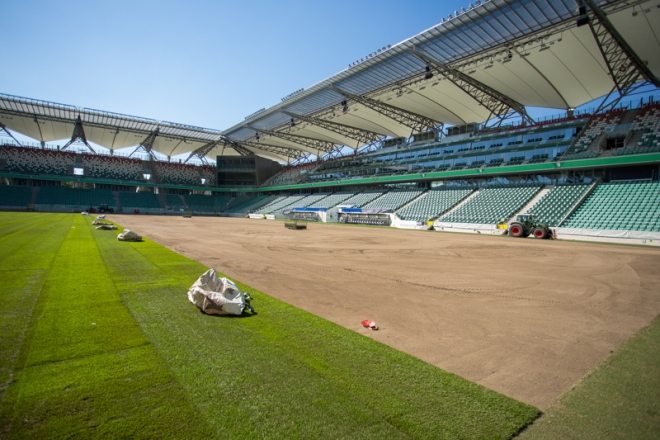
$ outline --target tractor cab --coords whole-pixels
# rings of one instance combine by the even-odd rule
[[[529,223],[533,222],[533,215],[531,214],[521,214],[516,216],[516,221],[520,222]]]

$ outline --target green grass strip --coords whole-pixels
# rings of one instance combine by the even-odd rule
[[[583,439],[660,439],[660,317],[656,317],[649,326],[643,329],[616,350],[613,354],[550,407],[545,414],[525,430],[518,438],[528,440]]]
[[[284,303],[238,283],[253,296],[258,315],[238,318],[206,316],[186,300],[186,291],[206,268],[149,240],[139,243],[119,243],[111,231],[93,231],[99,250],[124,302],[139,325],[158,351],[216,436],[224,438],[420,438],[447,439],[472,438],[504,439],[510,437],[538,415],[538,410],[442,370],[366,337]],[[310,285],[310,295],[315,295],[314,286]]]
[[[167,437],[176,438],[210,436],[206,426],[198,420],[195,409],[161,358],[123,304],[96,246],[88,221],[80,215],[56,215],[42,214],[35,222],[29,215],[24,221],[25,229],[16,228],[16,220],[0,213],[0,244],[5,238],[13,249],[12,254],[2,253],[0,268],[24,262],[23,270],[2,272],[2,281],[30,292],[23,301],[32,301],[33,312],[27,314],[26,305],[12,304],[13,314],[6,321],[16,323],[18,315],[22,315],[23,336],[13,334],[9,337],[20,344],[17,357],[12,364],[13,378],[0,408],[0,436],[4,438],[104,438],[113,437],[150,438]],[[13,290],[2,288],[3,299],[11,296]],[[44,278],[42,283],[29,281],[31,275]],[[43,232],[35,236],[40,226]],[[23,247],[14,243],[31,244]]]

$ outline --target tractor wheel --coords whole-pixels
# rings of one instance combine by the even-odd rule
[[[533,232],[534,237],[537,239],[542,239],[546,238],[547,234],[547,231],[543,228],[536,228]]]
[[[509,227],[509,235],[513,236],[514,237],[520,237],[524,236],[524,226],[518,223],[512,223]]]

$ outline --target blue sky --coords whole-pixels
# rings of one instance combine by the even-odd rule
[[[449,13],[467,6],[467,1],[381,1],[339,0],[332,2],[287,1],[281,2],[255,0],[241,1],[73,1],[69,0],[47,1],[23,0],[6,2],[3,8],[3,25],[0,29],[0,39],[3,43],[3,67],[0,71],[0,92],[37,99],[217,129],[227,129],[258,109],[271,106],[288,94],[302,87],[308,87],[346,68],[349,63],[381,47],[402,41],[436,24]]]

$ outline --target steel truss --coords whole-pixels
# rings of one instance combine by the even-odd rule
[[[414,49],[410,49],[410,52],[434,68],[440,74],[489,111],[490,115],[487,120],[506,115],[512,110],[516,112],[521,116],[523,121],[531,124],[535,122],[527,113],[524,106],[513,99],[493,89],[468,75],[445,64]]]
[[[149,134],[135,149],[128,157],[130,157],[140,149],[144,149],[149,155],[155,159],[154,153],[152,151],[153,146],[158,135],[160,130],[161,129],[157,128]]]
[[[660,82],[652,73],[645,62],[639,57],[611,23],[604,12],[591,0],[581,0],[583,5],[588,6],[589,11],[584,11],[588,17],[588,24],[595,39],[615,85],[611,92],[607,95],[595,113],[597,113],[607,108],[613,108],[623,98],[648,83],[660,88]],[[618,91],[618,97],[611,101],[607,102],[614,91]]]
[[[333,143],[312,138],[295,135],[278,131],[264,130],[249,125],[246,127],[255,131],[273,136],[290,142],[299,144],[318,152],[322,151],[327,153],[338,147]]]
[[[4,131],[7,135],[11,137],[19,146],[23,146],[22,145],[13,135],[6,127],[4,124],[0,123],[0,130]]]
[[[278,146],[248,141],[241,141],[240,144],[254,148],[259,150],[273,153],[282,156],[289,158],[297,159],[309,153],[297,149]]]
[[[333,86],[329,86],[330,89],[371,109],[395,121],[400,124],[412,129],[413,133],[428,130],[436,131],[437,127],[440,123],[424,116],[401,109],[382,102],[375,99],[364,96],[355,95],[349,92],[344,91]]]
[[[328,130],[357,141],[363,144],[368,144],[384,137],[381,134],[349,126],[326,120],[321,118],[301,115],[282,110],[281,112],[291,117]]]
[[[76,141],[80,141],[92,151],[92,153],[97,154],[94,150],[89,144],[86,137],[81,119],[79,115],[75,123],[73,132],[71,138],[61,149],[63,151]]]

